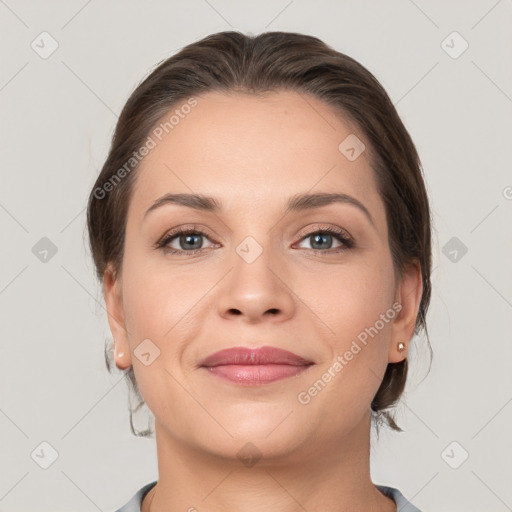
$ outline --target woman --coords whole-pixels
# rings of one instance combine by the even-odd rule
[[[233,31],[206,36],[160,64],[132,93],[119,118],[107,159],[91,193],[88,206],[88,225],[92,252],[103,291],[114,341],[113,359],[154,414],[159,478],[141,488],[119,512],[269,510],[290,511],[418,511],[396,488],[372,484],[369,465],[370,427],[384,422],[400,431],[389,411],[400,397],[406,383],[408,347],[414,334],[426,329],[425,317],[430,299],[431,246],[429,205],[416,148],[382,86],[363,66],[314,37],[294,33],[272,32],[253,37]]]

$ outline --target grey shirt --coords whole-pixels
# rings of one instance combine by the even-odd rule
[[[386,486],[376,485],[377,489],[387,496],[393,499],[397,506],[397,512],[422,512],[409,502],[401,493],[398,489]],[[144,497],[154,485],[158,482],[156,481],[147,484],[138,490],[135,494],[126,504],[115,512],[141,512],[141,504]]]

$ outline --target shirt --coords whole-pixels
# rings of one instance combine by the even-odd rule
[[[422,512],[407,500],[398,489],[386,486],[376,485],[377,489],[387,496],[394,500],[397,506],[397,512]],[[156,485],[157,481],[155,481],[145,485],[137,491],[133,497],[123,506],[115,512],[141,512],[141,507],[142,501],[146,494]]]

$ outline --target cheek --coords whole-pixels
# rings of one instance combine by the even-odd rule
[[[126,268],[129,278],[125,280],[123,288],[123,307],[125,316],[125,320],[132,343],[138,343],[140,338],[148,338],[157,340],[165,331],[163,312],[169,309],[169,303],[172,299],[172,295],[164,293],[164,288],[159,286],[159,282],[156,276],[142,272],[140,268],[135,271],[130,269],[128,264]]]
[[[183,276],[164,268],[155,266],[147,257],[133,250],[125,256],[123,264],[123,305],[124,317],[128,332],[133,368],[139,389],[150,410],[155,411],[159,417],[169,417],[173,414],[172,405],[184,399],[173,377],[181,381],[180,364],[183,347],[183,339],[187,339],[186,331],[190,325],[187,314],[191,315],[192,302],[198,300],[194,295],[192,287],[187,287]]]
[[[180,340],[188,339],[200,325],[196,318],[201,306],[201,300],[215,282],[211,274],[176,267],[172,268],[164,261],[154,262],[145,255],[133,251],[126,257],[123,267],[126,277],[123,281],[123,301],[126,324],[130,334],[131,342],[134,346],[143,339],[150,338],[162,349],[180,351]]]
[[[317,319],[317,323],[321,330],[333,341],[333,345],[336,350],[346,350],[347,343],[361,335],[360,338],[364,338],[364,333],[378,322],[377,329],[385,333],[390,327],[389,321],[382,325],[379,320],[392,306],[394,295],[394,282],[392,266],[390,261],[386,262],[384,254],[384,261],[379,262],[377,258],[371,262],[362,261],[356,265],[349,265],[331,266],[327,273],[316,273],[314,281],[305,281],[297,287],[299,297],[304,297],[304,303],[310,306]]]
[[[392,321],[396,314],[392,307],[394,295],[393,282],[388,269],[376,269],[373,273],[368,269],[357,273],[353,267],[347,275],[332,276],[330,287],[336,291],[329,293],[330,301],[325,301],[317,310],[330,329],[322,329],[326,357],[319,372],[319,379],[309,383],[312,387],[310,396],[308,389],[304,389],[305,395],[315,402],[319,414],[328,407],[332,418],[332,425],[342,425],[361,417],[365,414],[382,381],[387,364],[387,357]],[[339,278],[340,285],[336,285],[335,277]],[[347,411],[349,411],[352,420],[348,420]],[[317,392],[318,398],[312,398]]]

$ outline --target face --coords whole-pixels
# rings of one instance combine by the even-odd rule
[[[368,417],[371,401],[380,386],[387,364],[404,358],[395,345],[412,337],[421,289],[417,268],[396,280],[389,245],[385,210],[369,160],[369,144],[360,132],[319,100],[292,92],[274,92],[264,96],[212,93],[197,97],[197,105],[164,136],[141,162],[127,216],[125,245],[121,276],[104,278],[104,293],[116,347],[116,363],[121,367],[133,366],[140,391],[155,417],[158,432],[188,446],[230,458],[248,441],[270,457],[293,453],[319,453],[344,440]],[[270,346],[289,351],[312,363],[293,375],[276,380],[249,384],[227,380],[199,365],[203,359],[218,351],[239,346],[251,348]],[[196,194],[213,198],[219,209],[194,208],[174,201],[158,201],[168,194]],[[356,158],[342,143],[346,138],[357,136],[368,148]],[[339,194],[345,201],[317,200],[289,202],[305,194]]]

